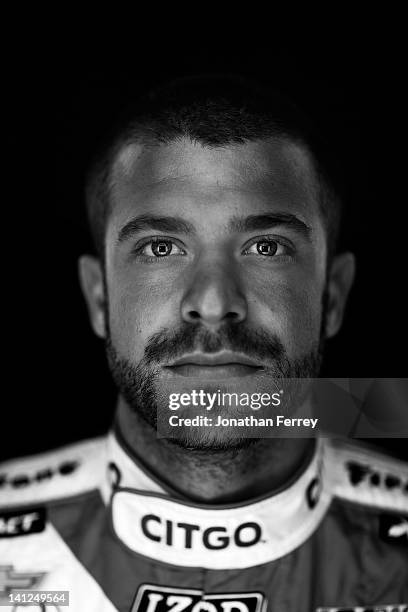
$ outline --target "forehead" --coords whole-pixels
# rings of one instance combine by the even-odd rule
[[[236,213],[238,208],[271,208],[278,207],[289,212],[297,212],[310,219],[318,210],[318,202],[315,175],[310,154],[300,146],[288,140],[281,138],[224,146],[210,147],[185,138],[166,144],[143,145],[135,143],[124,146],[117,156],[113,166],[112,179],[112,208],[115,216],[125,217],[135,212],[170,212],[175,204],[191,211],[195,208],[231,206]]]

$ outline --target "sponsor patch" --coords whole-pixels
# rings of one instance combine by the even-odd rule
[[[0,538],[6,538],[23,536],[44,531],[46,522],[46,511],[44,507],[33,507],[18,511],[0,512]]]
[[[174,546],[176,541],[179,546],[190,550],[193,546],[193,534],[198,533],[198,537],[205,549],[212,550],[225,549],[233,543],[236,547],[242,548],[252,546],[256,544],[261,540],[262,532],[260,525],[252,521],[240,524],[235,529],[232,534],[228,533],[228,529],[223,525],[215,526],[211,526],[203,530],[196,524],[166,520],[154,514],[146,514],[141,519],[141,529],[145,537],[156,542],[165,542],[167,546]]]
[[[55,467],[44,468],[32,474],[17,474],[10,476],[5,473],[0,473],[0,488],[9,487],[19,489],[35,484],[39,484],[45,481],[47,481],[58,475],[63,476],[68,476],[77,470],[80,465],[80,462],[76,460],[65,461]]]
[[[23,572],[15,570],[13,565],[1,566],[0,564],[0,603],[2,603],[8,596],[11,591],[17,589],[31,589],[38,586],[46,574],[45,572]]]
[[[383,514],[380,516],[379,529],[379,535],[382,540],[390,543],[391,544],[406,547],[408,546],[408,515]]]
[[[350,483],[354,486],[358,486],[364,484],[374,488],[379,487],[385,490],[393,491],[394,490],[399,490],[403,493],[408,494],[408,481],[396,475],[388,473],[384,473],[371,467],[369,464],[363,464],[353,461],[348,461],[345,466],[349,477]]]
[[[263,612],[266,608],[266,600],[263,594],[256,592],[243,593],[205,594],[203,590],[167,587],[148,584],[144,584],[139,587],[132,607],[130,612]]]

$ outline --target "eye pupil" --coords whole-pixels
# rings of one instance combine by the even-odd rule
[[[264,255],[268,255],[270,256],[275,254],[277,250],[278,246],[276,242],[272,241],[263,241],[257,243],[257,249],[259,254]]]
[[[156,256],[161,257],[168,255],[171,253],[172,247],[171,243],[162,241],[164,242],[159,242],[153,243],[151,248],[153,252]]]

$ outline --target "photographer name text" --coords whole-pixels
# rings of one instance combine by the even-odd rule
[[[289,418],[283,415],[279,415],[273,418],[260,418],[253,415],[238,418],[232,417],[222,417],[220,414],[216,419],[206,416],[201,415],[190,418],[180,417],[177,415],[172,415],[169,419],[169,425],[172,427],[307,427],[314,429],[318,422],[318,418]]]

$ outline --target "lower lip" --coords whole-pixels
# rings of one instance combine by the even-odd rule
[[[233,363],[231,364],[223,364],[211,366],[195,364],[185,364],[177,366],[166,367],[167,370],[180,376],[213,380],[224,379],[247,376],[256,374],[261,368],[259,367],[250,366],[243,364]]]

